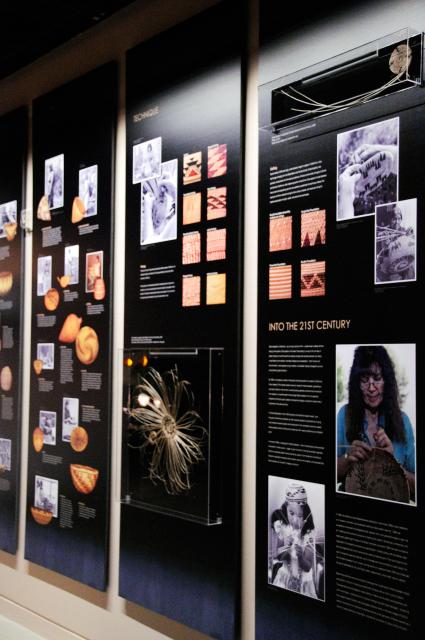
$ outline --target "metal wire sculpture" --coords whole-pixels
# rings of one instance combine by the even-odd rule
[[[202,445],[207,432],[201,424],[201,417],[193,408],[194,399],[188,381],[179,379],[177,368],[161,374],[155,368],[149,368],[140,383],[136,388],[134,398],[138,406],[128,409],[128,413],[138,424],[130,423],[129,430],[143,433],[144,442],[135,448],[145,449],[151,447],[149,467],[149,478],[154,483],[161,482],[169,494],[178,494],[191,489],[190,471],[193,466],[204,459]]]

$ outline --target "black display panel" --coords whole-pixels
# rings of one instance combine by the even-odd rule
[[[413,638],[420,637],[419,599],[421,590],[420,533],[423,517],[421,433],[422,411],[418,396],[424,377],[424,347],[421,316],[416,306],[423,295],[422,216],[425,195],[421,164],[425,140],[422,123],[425,115],[425,94],[420,86],[293,127],[260,129],[259,258],[259,317],[257,525],[257,637],[269,640],[282,637],[365,638],[371,634]],[[260,88],[260,126],[271,124],[271,92],[274,82]]]
[[[148,431],[141,426],[136,454],[133,448],[134,423],[123,422],[123,493],[121,537],[120,595],[217,638],[233,638],[238,625],[239,555],[240,319],[241,287],[241,119],[240,16],[226,3],[217,7],[128,52],[127,61],[127,186],[124,368],[133,367],[124,374],[124,395],[128,394],[128,379],[138,374],[129,391],[144,379],[145,372],[152,382],[152,368],[169,379],[171,370],[189,382],[194,396],[194,409],[211,429],[200,444],[201,456],[190,463],[188,474],[179,474],[185,488],[170,482],[170,466],[152,466],[159,436],[174,441],[178,429],[165,430],[173,420],[163,421],[148,442]],[[208,349],[215,351],[223,363],[222,393],[211,403],[211,421],[207,399],[214,396],[214,359],[206,361]],[[149,391],[139,402],[140,406],[160,401]],[[162,60],[166,73],[158,72]],[[189,352],[184,358],[179,350]]]
[[[27,144],[27,109],[21,109],[1,117],[0,122],[0,146],[4,151],[0,160],[0,513],[0,548],[10,553],[16,553],[17,539],[20,457],[21,398],[21,329],[23,285],[23,234],[20,224],[21,211],[24,207],[25,167]]]
[[[31,376],[26,547],[25,558],[101,590],[106,589],[108,548],[111,374],[111,284],[114,129],[117,89],[116,66],[109,64],[36,100],[33,109],[34,203]]]

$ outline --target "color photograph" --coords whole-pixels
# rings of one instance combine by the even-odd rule
[[[289,215],[289,211],[284,213],[275,213],[270,215],[269,224],[269,251],[272,252],[292,249],[292,215]]]
[[[91,252],[86,254],[86,258],[85,289],[86,293],[94,292],[96,280],[103,277],[103,251],[97,251],[95,252]]]
[[[337,468],[336,491],[376,499],[415,505],[416,501],[416,344],[396,344],[336,345],[336,446]]]

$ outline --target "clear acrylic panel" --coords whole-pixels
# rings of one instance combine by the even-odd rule
[[[123,351],[123,414],[121,488],[121,502],[130,505],[209,525],[221,524],[220,440],[222,435],[223,398],[223,349],[213,348],[174,349],[166,348],[130,349]]]
[[[421,85],[423,81],[423,34],[411,28],[405,28],[396,32],[316,64],[270,82],[261,86],[260,91],[269,91],[271,96],[270,115],[260,123],[260,128],[275,131],[302,121],[323,116],[382,97],[391,93]]]

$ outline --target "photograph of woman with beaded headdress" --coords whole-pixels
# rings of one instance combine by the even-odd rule
[[[268,581],[271,585],[321,600],[325,599],[324,591],[325,563],[324,559],[325,539],[324,485],[273,476],[269,476],[269,530]]]
[[[399,128],[399,117],[387,120],[337,134],[337,221],[374,214],[377,205],[393,202],[398,199],[398,188]]]

